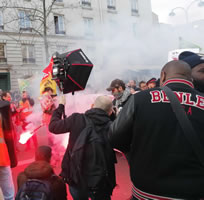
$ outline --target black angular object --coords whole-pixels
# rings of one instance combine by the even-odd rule
[[[53,57],[53,70],[56,73],[53,72],[53,79],[55,79],[60,89],[61,90],[62,90],[64,94],[72,92],[73,93],[76,91],[84,90],[86,86],[89,77],[92,69],[93,68],[93,64],[91,62],[83,52],[81,49],[77,49],[63,54],[60,54],[56,53]]]

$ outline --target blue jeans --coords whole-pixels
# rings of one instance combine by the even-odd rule
[[[91,191],[83,190],[75,187],[69,186],[69,189],[71,194],[73,198],[73,200],[88,200],[88,198],[91,198],[91,200],[111,200],[110,195],[106,194],[105,195],[103,190],[101,191],[97,191],[99,192],[95,193]]]
[[[11,170],[10,166],[6,167],[4,167],[0,166],[0,186],[2,190],[4,197],[5,200],[13,200],[14,198],[15,191],[13,182]]]

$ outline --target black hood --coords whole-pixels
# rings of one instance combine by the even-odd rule
[[[100,127],[104,127],[104,125],[108,124],[110,122],[110,118],[107,113],[103,110],[98,108],[93,108],[85,112],[85,115],[91,119],[95,126]]]

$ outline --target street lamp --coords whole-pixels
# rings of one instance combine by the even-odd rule
[[[195,0],[191,2],[186,8],[182,7],[177,7],[173,8],[169,14],[169,16],[173,17],[174,15],[175,17],[176,13],[174,11],[178,9],[183,10],[185,14],[186,22],[187,24],[189,22],[188,11],[191,6],[196,2],[199,1],[197,5],[197,6],[201,7],[204,6],[204,1],[202,0]]]
[[[200,1],[198,4],[199,8],[200,7],[204,6],[204,1]]]
[[[189,22],[188,17],[188,13],[187,9],[186,9],[182,7],[176,7],[174,8],[173,8],[169,14],[169,16],[173,17],[174,16],[176,15],[175,10],[179,9],[184,11],[186,20],[186,24],[187,23]]]

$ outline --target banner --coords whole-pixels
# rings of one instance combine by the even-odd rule
[[[20,92],[22,93],[22,91],[26,91],[30,89],[27,89],[30,87],[34,78],[33,76],[29,76],[21,79],[18,79],[18,83]]]
[[[199,53],[199,48],[189,48],[187,49],[179,49],[173,50],[168,53],[168,62],[174,60],[178,60],[178,56],[181,55],[179,54],[185,51],[189,51],[195,53]]]
[[[40,83],[40,94],[42,95],[43,93],[45,88],[48,87],[52,88],[53,90],[53,95],[56,95],[56,89],[57,85],[55,81],[53,80],[52,79],[52,72],[53,60],[51,57],[51,60],[48,66],[43,70],[43,74],[44,74],[42,79]]]

